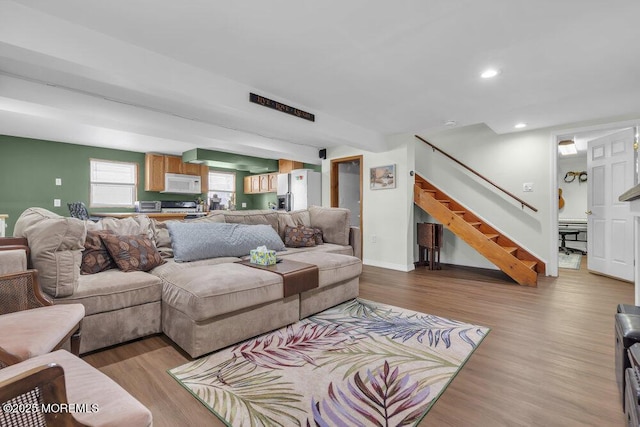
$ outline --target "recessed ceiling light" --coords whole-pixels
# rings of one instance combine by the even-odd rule
[[[495,77],[500,73],[500,70],[494,69],[486,69],[481,75],[481,77],[487,79]]]
[[[514,127],[518,129],[521,129],[526,127],[528,125],[525,123],[519,123],[514,126]]]

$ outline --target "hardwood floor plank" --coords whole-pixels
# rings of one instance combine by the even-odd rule
[[[407,273],[365,266],[361,279],[360,296],[367,299],[488,327],[493,329],[420,424],[426,426],[621,426],[625,423],[615,380],[614,363],[614,313],[618,303],[633,304],[633,284],[587,273],[584,264],[581,270],[561,270],[558,278],[540,277],[537,288],[518,286],[502,272],[444,265],[442,270],[420,269]],[[155,426],[223,426],[221,422],[165,371],[191,359],[162,334],[87,355],[83,358],[119,383],[153,412]]]

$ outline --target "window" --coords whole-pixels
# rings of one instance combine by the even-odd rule
[[[133,207],[136,199],[137,191],[137,163],[119,162],[94,159],[90,159],[90,207]]]
[[[222,172],[210,171],[208,176],[209,180],[209,188],[208,197],[211,209],[235,209],[235,193],[236,189],[235,178],[235,173],[229,172]]]

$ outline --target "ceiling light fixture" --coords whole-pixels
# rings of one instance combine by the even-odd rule
[[[577,154],[578,152],[575,144],[573,140],[563,140],[558,143],[558,145],[559,151],[561,155],[568,155]]]
[[[443,123],[443,124],[448,127],[455,127],[457,124],[458,123],[454,120],[448,120]]]
[[[525,123],[519,123],[514,126],[517,129],[521,129],[526,127],[528,125]]]
[[[486,69],[481,75],[482,78],[487,79],[495,77],[500,73],[500,70],[494,69]]]

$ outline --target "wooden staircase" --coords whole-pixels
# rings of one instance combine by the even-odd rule
[[[541,261],[498,231],[485,223],[470,211],[421,177],[415,174],[414,202],[422,209],[485,257],[513,279],[520,285],[537,287],[537,274],[545,274],[545,264]]]

